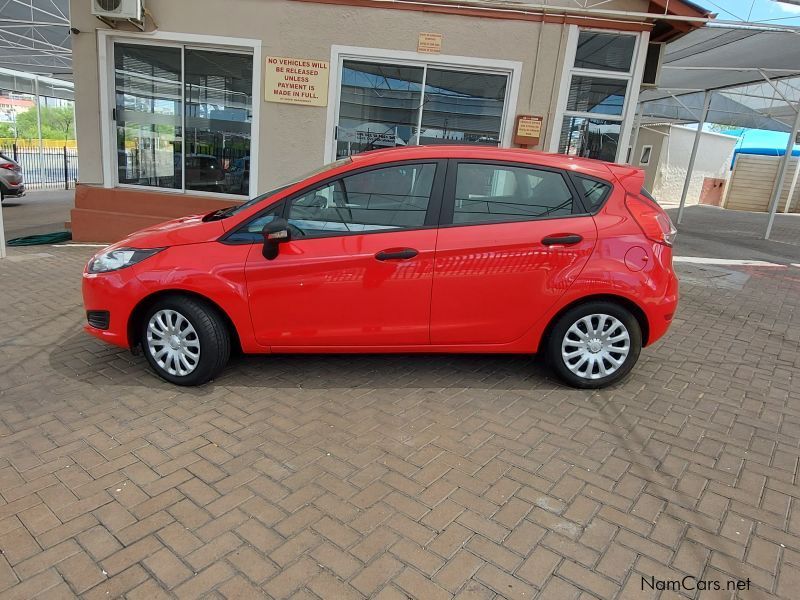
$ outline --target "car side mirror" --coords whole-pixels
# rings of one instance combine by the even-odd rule
[[[284,218],[276,218],[263,226],[262,233],[264,240],[262,252],[263,256],[270,261],[278,257],[280,244],[291,240],[291,235],[288,223]]]

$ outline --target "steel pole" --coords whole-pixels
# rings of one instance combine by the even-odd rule
[[[794,193],[797,185],[798,177],[800,174],[800,155],[798,158],[795,168],[791,184],[788,192],[787,199],[784,209],[784,214],[789,213]]]
[[[43,163],[43,142],[42,137],[41,114],[40,106],[39,83],[38,76],[34,76],[34,85],[36,109],[38,141],[38,162],[37,160],[40,181],[44,182]]]
[[[769,215],[766,229],[764,239],[769,239],[773,225],[787,170],[794,146],[795,138],[800,127],[800,104],[795,105],[796,115],[786,148],[785,153],[780,164],[774,188],[769,210]]]
[[[684,209],[693,172],[697,153],[705,122],[707,118],[710,106],[712,95],[712,91],[706,91],[704,95],[704,100],[703,107],[693,145],[686,174],[680,201],[677,219],[677,224],[681,224]]]
[[[3,211],[1,202],[0,205],[0,259],[6,258],[6,244],[4,226],[2,211]]]

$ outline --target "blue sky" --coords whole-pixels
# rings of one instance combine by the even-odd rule
[[[780,3],[772,0],[693,0],[698,4],[709,10],[718,14],[718,19],[725,20],[746,20],[779,24],[800,26],[800,6]]]

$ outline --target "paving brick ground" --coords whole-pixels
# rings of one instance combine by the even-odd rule
[[[565,389],[529,358],[470,356],[313,357],[239,357],[220,380],[194,391],[170,386],[151,376],[143,360],[84,336],[78,274],[91,248],[41,248],[14,251],[0,269],[0,598],[199,598],[543,598],[673,598],[697,596],[697,592],[642,591],[642,578],[677,579],[690,575],[707,580],[750,579],[740,598],[796,598],[800,584],[800,351],[800,268],[681,265],[683,302],[670,335],[645,353],[631,378],[616,387],[593,393]],[[800,246],[754,243],[762,261],[773,249],[782,262],[800,262]],[[704,218],[726,213],[688,212],[699,234],[680,243],[701,256]],[[779,225],[800,240],[800,219],[788,217]],[[732,597],[724,591],[699,594],[700,598]],[[730,236],[731,249],[742,250],[739,238]]]

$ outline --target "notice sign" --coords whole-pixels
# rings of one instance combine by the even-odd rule
[[[543,118],[541,116],[527,115],[518,115],[517,118],[514,139],[514,144],[525,145],[537,145],[541,136]]]
[[[326,106],[328,101],[329,62],[306,59],[280,57],[266,57],[265,100],[272,102],[307,105],[312,106]]]
[[[419,33],[417,52],[424,53],[441,53],[443,39],[443,35],[438,33]]]

